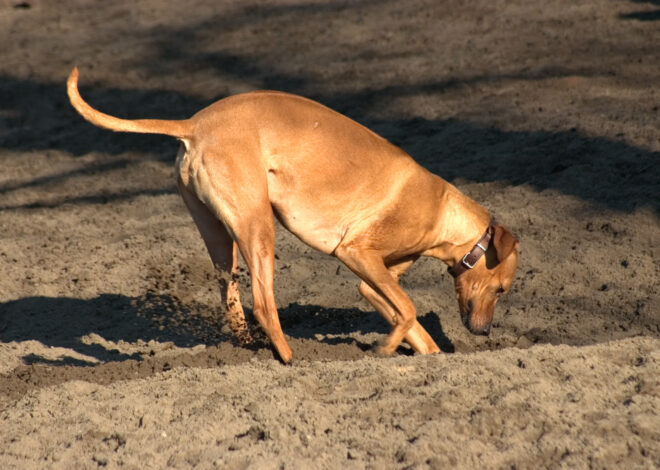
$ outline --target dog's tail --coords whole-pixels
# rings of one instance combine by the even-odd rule
[[[88,121],[94,125],[115,131],[124,132],[162,134],[172,136],[185,141],[191,139],[193,128],[193,123],[189,120],[168,120],[146,119],[132,120],[122,119],[108,115],[96,110],[83,100],[78,90],[77,82],[79,73],[77,67],[74,67],[67,81],[67,90],[70,101],[73,107]]]

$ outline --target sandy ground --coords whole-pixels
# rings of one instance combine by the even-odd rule
[[[656,1],[474,1],[368,0],[360,2],[284,1],[239,2],[200,0],[173,2],[0,0],[0,431],[0,468],[578,468],[656,468],[660,466],[660,290],[660,7]],[[74,64],[80,66],[82,94],[96,107],[122,117],[185,118],[222,96],[255,89],[278,89],[313,97],[375,130],[484,205],[521,240],[519,268],[513,289],[499,302],[490,338],[471,336],[461,324],[450,278],[441,262],[421,259],[402,280],[424,325],[444,351],[432,357],[413,356],[405,346],[392,358],[376,358],[370,349],[389,329],[357,292],[357,279],[334,259],[315,252],[280,228],[277,241],[276,293],[281,319],[296,359],[292,366],[281,366],[263,335],[249,348],[235,344],[222,322],[215,277],[200,238],[175,189],[172,166],[178,143],[164,137],[112,134],[86,124],[68,105],[63,82]],[[248,277],[244,268],[240,277],[244,304],[251,305]]]

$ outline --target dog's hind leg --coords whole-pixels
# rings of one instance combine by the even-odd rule
[[[187,189],[179,180],[178,184],[180,193],[205,243],[213,264],[219,275],[221,301],[225,307],[227,323],[239,341],[244,344],[252,341],[246,322],[236,279],[237,273],[237,246],[225,227],[198,198]]]
[[[253,298],[253,313],[284,363],[288,363],[292,357],[292,352],[282,332],[275,301],[273,290],[275,235],[273,210],[268,196],[267,173],[262,167],[258,158],[249,149],[235,148],[228,144],[224,146],[218,144],[216,150],[206,149],[204,154],[193,155],[190,165],[191,170],[187,186],[217,221],[221,220],[236,244],[250,272]]]
[[[415,320],[414,324],[405,336],[405,341],[409,343],[415,351],[421,354],[438,353],[440,350],[435,342],[424,328]],[[386,300],[380,293],[375,290],[366,282],[362,281],[359,287],[359,291],[370,303],[388,322],[393,327],[396,322],[396,312],[389,301]],[[388,269],[394,280],[398,282],[399,277],[418,259],[418,255],[388,265]]]
[[[275,238],[273,212],[269,203],[251,213],[247,210],[243,213],[247,222],[231,228],[236,234],[237,242],[242,255],[249,268],[252,282],[253,304],[253,311],[254,315],[269,338],[284,363],[288,363],[292,358],[292,352],[286,340],[282,331],[276,306],[273,289],[274,263],[274,246]]]

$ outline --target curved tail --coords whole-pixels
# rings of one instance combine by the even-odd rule
[[[164,120],[150,119],[128,120],[114,117],[96,110],[83,100],[79,93],[77,84],[79,73],[77,67],[74,67],[67,81],[67,92],[72,106],[88,121],[94,125],[115,131],[124,132],[162,134],[172,136],[186,141],[192,137],[193,125],[190,120]]]

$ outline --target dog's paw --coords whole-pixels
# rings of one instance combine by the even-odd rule
[[[394,350],[390,348],[385,344],[377,344],[373,349],[373,351],[376,356],[383,357],[389,357],[393,355]]]
[[[241,345],[246,345],[251,344],[255,341],[254,340],[251,334],[247,331],[244,331],[237,334],[236,335],[237,342]]]

